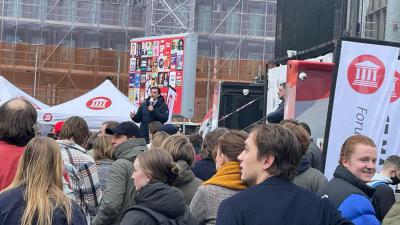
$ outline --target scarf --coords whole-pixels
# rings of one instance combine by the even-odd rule
[[[241,181],[240,174],[240,169],[239,164],[240,163],[231,161],[224,164],[223,164],[221,168],[217,171],[215,175],[208,180],[203,183],[202,185],[215,185],[223,187],[230,189],[239,190],[243,190],[247,188],[248,186],[244,183]]]

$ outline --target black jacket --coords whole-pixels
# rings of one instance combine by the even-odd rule
[[[205,181],[211,178],[216,172],[216,167],[215,162],[213,159],[209,158],[210,159],[202,159],[196,162],[193,168],[192,169],[193,172],[196,177],[204,181]]]
[[[295,185],[291,182],[277,177],[271,177],[259,184],[240,192],[232,197],[225,200],[221,203],[218,213],[217,220],[217,225],[309,225],[350,225],[351,223],[343,218],[333,204],[326,199],[321,199],[314,194],[302,188]]]
[[[137,123],[141,123],[140,128],[142,135],[146,140],[148,143],[149,137],[148,132],[149,134],[148,127],[149,123],[150,123],[154,121],[158,121],[162,123],[164,123],[168,121],[169,113],[168,107],[163,97],[159,96],[152,112],[148,111],[148,106],[150,106],[150,97],[147,98],[140,106],[136,114],[132,119],[133,121]]]
[[[376,214],[377,218],[381,221],[383,221],[383,220],[393,205],[396,201],[393,189],[386,183],[381,183],[376,186],[372,186],[376,189],[372,197],[372,201]]]
[[[135,198],[136,204],[148,208],[164,215],[170,218],[176,218],[180,217],[184,215],[187,209],[183,195],[181,191],[176,188],[160,182],[150,184],[142,188],[137,194]],[[136,210],[129,210],[126,212],[120,225],[130,225],[134,224],[143,225],[157,225],[157,222],[149,215],[142,211]]]
[[[285,101],[282,101],[278,106],[276,110],[272,112],[267,115],[267,121],[270,123],[280,123],[280,121],[282,121],[284,117],[284,109]]]
[[[324,192],[323,191],[324,196],[332,200],[344,217],[352,221],[356,225],[376,225],[381,224],[376,217],[375,212],[370,199],[374,193],[374,189],[370,187],[365,183],[360,180],[342,165],[339,165],[336,169],[333,175],[335,178],[328,182],[327,186]]]
[[[320,149],[314,142],[310,140],[310,143],[307,151],[304,157],[308,159],[311,163],[311,167],[316,169],[320,171],[322,171],[322,165],[321,167],[322,157],[322,153]]]
[[[26,207],[26,203],[24,199],[24,187],[19,187],[0,193],[0,225],[20,225],[21,223],[22,216]],[[82,210],[77,203],[71,200],[72,205],[71,220],[71,225],[86,225],[86,219],[84,214]],[[66,225],[67,221],[65,213],[61,209],[57,208],[53,211],[52,225]],[[35,220],[32,224],[36,224]]]

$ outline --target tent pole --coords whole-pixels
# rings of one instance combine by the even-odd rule
[[[37,69],[38,53],[36,49],[35,58],[35,64],[34,75],[33,90],[33,97],[36,98],[36,90],[37,74]]]

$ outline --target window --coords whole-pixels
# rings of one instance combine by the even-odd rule
[[[229,34],[239,34],[240,32],[240,13],[233,12],[226,18],[225,22],[226,24],[226,33]]]
[[[212,31],[212,17],[211,6],[209,5],[205,5],[205,4],[203,5],[199,5],[198,11],[197,16],[198,14],[198,31],[200,32],[211,33]]]

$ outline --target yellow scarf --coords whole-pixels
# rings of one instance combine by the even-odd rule
[[[208,180],[203,183],[202,185],[215,185],[220,186],[231,189],[238,190],[243,190],[247,188],[247,185],[241,181],[240,176],[240,169],[239,164],[240,163],[231,161],[224,164],[223,164],[221,168],[217,171],[215,175]]]

